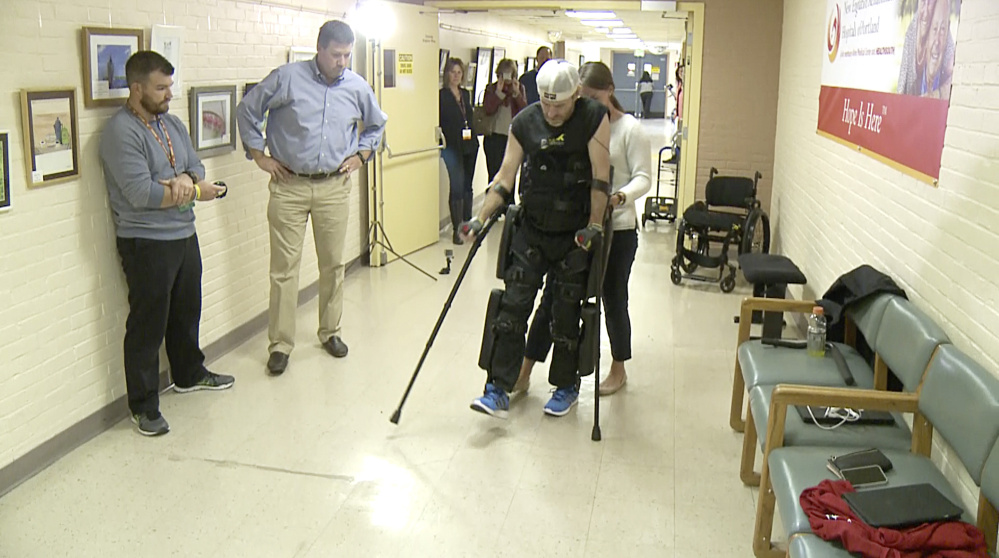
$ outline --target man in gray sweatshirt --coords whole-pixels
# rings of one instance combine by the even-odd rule
[[[205,367],[199,340],[202,262],[194,222],[193,201],[208,201],[225,196],[226,187],[205,181],[205,169],[196,154],[186,128],[178,117],[168,114],[174,68],[163,56],[151,51],[139,51],[129,58],[125,70],[130,93],[126,105],[111,117],[101,136],[100,155],[117,233],[117,245],[128,288],[129,311],[124,340],[124,363],[129,409],[140,434],[152,436],[168,433],[169,426],[158,410],[159,348],[165,339],[175,391],[219,390],[231,387],[235,378],[210,372]]]

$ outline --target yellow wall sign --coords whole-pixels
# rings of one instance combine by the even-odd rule
[[[398,56],[398,60],[399,74],[413,74],[413,54],[404,54],[400,53]]]

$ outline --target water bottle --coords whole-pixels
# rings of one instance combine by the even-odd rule
[[[809,356],[816,357],[824,357],[825,352],[826,332],[826,321],[822,306],[814,306],[811,314],[808,319],[807,340],[807,352]]]

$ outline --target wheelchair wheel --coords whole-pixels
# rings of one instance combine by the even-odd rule
[[[682,280],[681,272],[675,267],[671,268],[670,276],[671,282],[675,285],[680,285]]]
[[[723,278],[720,283],[720,288],[722,292],[726,293],[733,292],[735,285],[735,280],[734,276],[730,275]]]
[[[750,253],[769,253],[771,234],[769,223],[769,217],[763,210],[756,208],[751,211],[747,217],[739,249],[739,254]]]

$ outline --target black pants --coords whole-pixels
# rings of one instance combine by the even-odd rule
[[[492,133],[484,136],[483,141],[483,148],[486,159],[488,177],[488,181],[491,183],[500,170],[505,153],[508,140],[508,135]]]
[[[127,282],[129,309],[124,340],[124,364],[129,407],[132,413],[145,413],[158,410],[159,364],[159,349],[165,338],[172,378],[177,385],[187,388],[205,377],[204,356],[199,346],[199,325],[201,313],[201,286],[202,266],[197,234],[185,239],[165,241],[136,238],[117,238],[117,245]]]
[[[573,233],[550,234],[539,231],[525,221],[516,231],[511,243],[512,258],[505,274],[505,289],[494,325],[496,336],[489,374],[489,381],[509,392],[515,384],[524,355],[526,326],[536,297],[546,275],[554,294],[551,298],[551,334],[555,347],[552,363],[549,370],[549,382],[560,389],[578,384],[579,347],[581,303],[585,295],[590,255],[575,245]]]
[[[653,92],[645,92],[640,94],[641,99],[643,106],[642,118],[650,118],[651,105],[653,96]]]
[[[605,321],[613,360],[624,362],[632,357],[631,344],[631,327],[628,309],[628,283],[638,244],[637,230],[614,231],[607,267],[605,272],[602,297]],[[541,300],[532,320],[526,344],[525,357],[540,362],[545,361],[552,343],[551,332],[551,321],[553,290],[551,284],[546,284]]]

